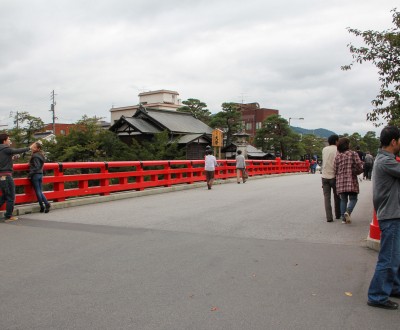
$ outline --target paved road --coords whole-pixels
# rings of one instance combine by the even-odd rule
[[[233,183],[217,185],[210,191],[203,187],[189,190],[58,210],[49,213],[24,215],[17,223],[0,225],[0,255],[1,273],[0,329],[201,329],[357,329],[392,328],[399,322],[399,312],[374,309],[366,305],[366,293],[376,260],[376,252],[365,247],[371,216],[371,182],[361,182],[361,192],[351,225],[325,222],[320,175],[303,174],[250,180],[245,185]]]

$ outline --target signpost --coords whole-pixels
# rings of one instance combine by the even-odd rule
[[[223,145],[223,131],[218,129],[214,129],[212,133],[212,145],[214,148],[214,153],[217,147],[218,147],[218,158],[221,159],[221,148]]]

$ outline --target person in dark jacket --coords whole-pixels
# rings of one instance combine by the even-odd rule
[[[20,148],[18,149],[10,148],[11,142],[9,135],[5,133],[1,133],[0,136],[0,187],[2,194],[0,197],[0,206],[1,208],[5,202],[6,204],[6,211],[4,215],[4,219],[0,220],[3,222],[6,222],[18,220],[13,214],[15,199],[15,186],[14,181],[12,176],[13,170],[13,160],[15,155],[29,151],[30,151],[32,146],[27,148]]]
[[[45,160],[44,154],[42,150],[42,144],[36,141],[32,146],[32,155],[29,162],[29,172],[28,176],[31,181],[40,206],[40,212],[48,213],[51,206],[44,195],[42,189],[43,172],[43,168]]]

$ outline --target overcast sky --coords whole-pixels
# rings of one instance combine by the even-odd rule
[[[272,1],[266,0],[52,0],[0,0],[0,124],[11,124],[10,112],[25,111],[42,118],[46,123],[51,122],[50,101],[51,91],[55,89],[57,122],[74,123],[84,115],[103,117],[110,122],[110,108],[138,104],[138,93],[145,91],[163,89],[178,91],[180,99],[196,98],[206,103],[212,114],[220,111],[222,102],[259,102],[260,107],[278,109],[285,119],[304,117],[305,121],[291,120],[292,125],[311,129],[325,128],[340,134],[358,132],[364,135],[368,130],[381,131],[366,121],[366,115],[372,108],[371,101],[379,92],[379,83],[376,69],[368,64],[359,65],[346,72],[340,70],[341,65],[349,64],[352,60],[347,44],[351,42],[361,46],[361,40],[347,33],[346,26],[363,30],[383,30],[393,27],[391,10],[400,3],[390,0],[306,0],[302,1],[288,0]]]

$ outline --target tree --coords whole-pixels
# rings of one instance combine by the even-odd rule
[[[207,124],[209,124],[209,123],[211,119],[211,113],[207,108],[207,104],[197,99],[189,98],[188,100],[181,102],[186,106],[183,106],[177,109],[177,111],[182,112],[190,113],[191,114],[196,118]]]
[[[363,144],[365,147],[364,151],[370,151],[373,156],[376,156],[377,152],[378,149],[380,145],[380,141],[379,140],[376,136],[376,133],[372,131],[368,131],[364,136],[365,137],[362,138]]]
[[[44,148],[48,154],[47,158],[51,161],[65,162],[84,161],[101,161],[124,160],[134,160],[135,156],[131,148],[125,144],[113,133],[102,129],[98,124],[99,117],[87,117],[85,114],[76,124],[77,126],[71,130],[69,134],[65,136],[57,136],[57,143],[48,142],[44,144]]]
[[[373,122],[375,126],[380,126],[379,120],[382,118],[390,124],[400,125],[400,28],[400,13],[393,9],[393,28],[381,32],[369,30],[367,31],[361,31],[357,29],[348,28],[349,33],[353,34],[358,37],[362,37],[367,46],[357,47],[350,43],[348,46],[353,58],[353,62],[349,65],[342,66],[341,70],[350,70],[354,63],[372,62],[378,68],[378,72],[380,83],[380,92],[371,103],[375,107],[371,112],[367,114],[367,120]]]
[[[263,122],[262,128],[257,130],[255,139],[255,143],[257,147],[262,149],[264,152],[273,151],[283,159],[295,159],[299,158],[303,149],[301,145],[299,145],[299,135],[295,133],[290,128],[287,120],[278,115],[272,115],[265,119]]]
[[[14,140],[15,144],[18,147],[24,145],[28,145],[34,141],[34,133],[39,131],[44,128],[44,123],[41,118],[30,115],[29,112],[16,112],[13,119],[13,122],[15,126],[10,132],[10,134]]]
[[[365,148],[365,146],[362,140],[362,138],[360,134],[356,132],[351,135],[347,136],[347,137],[350,141],[350,147],[352,150],[356,150],[356,147],[359,146],[361,150],[364,150]]]
[[[222,129],[225,133],[226,139],[226,146],[233,142],[233,134],[238,133],[242,128],[241,117],[241,112],[240,112],[237,104],[233,103],[222,103],[222,111],[219,112],[211,117],[210,126],[214,128],[218,128]]]
[[[169,137],[168,131],[163,131],[163,132],[155,134],[151,141],[144,142],[139,155],[141,160],[163,160],[180,159],[184,159],[184,150],[179,148],[177,141],[171,141]]]
[[[315,136],[317,135],[311,134],[306,134],[308,135],[303,135],[302,140],[301,142],[304,147],[305,153],[311,156],[317,155],[318,159],[322,157],[322,150],[325,146],[325,139]]]

